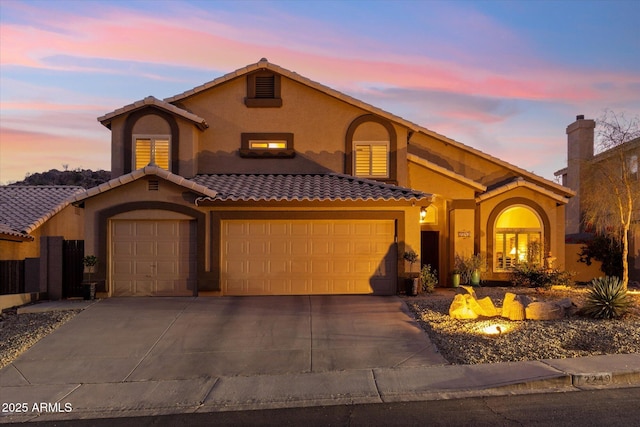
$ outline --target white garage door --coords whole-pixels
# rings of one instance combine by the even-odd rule
[[[221,224],[221,285],[225,295],[352,294],[395,294],[397,259],[395,241],[395,222],[391,220],[224,220]]]
[[[196,285],[196,249],[195,226],[194,221],[178,220],[112,220],[111,225],[111,237],[110,248],[112,296],[193,296]]]

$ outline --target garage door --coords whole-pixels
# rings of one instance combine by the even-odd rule
[[[110,251],[112,296],[194,296],[196,285],[196,252],[195,225],[194,221],[178,220],[112,220],[111,225],[111,234]]]
[[[221,222],[221,283],[223,292],[228,295],[349,294],[394,294],[396,290],[396,276],[397,258],[395,241],[395,222],[391,220],[226,220]]]

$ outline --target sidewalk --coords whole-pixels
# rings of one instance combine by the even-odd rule
[[[14,364],[3,373],[1,386],[2,402],[26,403],[25,412],[0,413],[0,423],[32,421],[103,418],[146,415],[262,409],[450,399],[477,396],[577,391],[592,388],[640,386],[640,354],[625,354],[568,359],[496,364],[411,366],[364,369],[330,370],[325,372],[291,373],[271,375],[221,375],[176,379],[149,379],[63,383],[31,384]],[[99,369],[110,369],[103,361]]]

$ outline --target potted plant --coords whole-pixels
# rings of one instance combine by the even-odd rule
[[[481,278],[480,273],[485,264],[484,259],[480,254],[475,254],[467,257],[457,254],[455,256],[455,264],[454,271],[458,272],[460,276],[460,283],[467,285],[468,284],[479,287]]]
[[[98,262],[98,258],[94,255],[84,256],[82,260],[83,265],[86,269],[88,274],[88,281],[83,283],[83,292],[85,300],[91,300],[95,299],[96,287],[96,283],[91,280],[91,275],[95,272],[95,268]]]
[[[404,253],[403,258],[410,264],[410,268],[408,277],[406,285],[406,293],[413,296],[417,295],[419,283],[419,278],[417,277],[419,274],[414,275],[413,270],[413,265],[418,259],[418,255],[414,250],[409,250]]]
[[[452,285],[453,287],[457,287],[460,285],[461,277],[460,271],[458,269],[454,269],[453,271],[452,269]]]

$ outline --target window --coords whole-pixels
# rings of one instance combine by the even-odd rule
[[[637,180],[638,180],[639,176],[638,171],[638,156],[634,154],[627,157],[627,169],[631,178]]]
[[[366,141],[361,142],[354,142],[354,165],[353,169],[356,176],[374,178],[388,178],[389,174],[388,166],[389,160],[389,143],[386,141]]]
[[[293,133],[243,133],[241,136],[241,141],[240,156],[246,158],[290,158],[295,157],[295,153],[293,145]]]
[[[245,106],[252,108],[267,108],[282,107],[282,101],[280,91],[280,75],[267,71],[261,71],[247,75],[247,95],[245,99]]]
[[[133,167],[135,170],[140,169],[148,165],[155,165],[161,168],[168,170],[170,169],[170,138],[166,136],[134,136],[134,152]]]
[[[507,271],[520,263],[527,263],[542,264],[543,249],[542,228],[540,220],[534,211],[524,206],[515,206],[506,209],[498,216],[495,229],[495,256],[494,265],[496,271]]]

